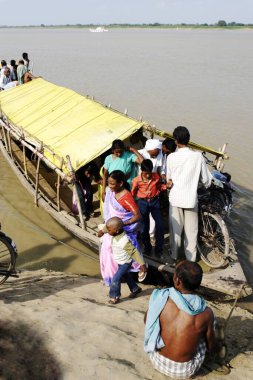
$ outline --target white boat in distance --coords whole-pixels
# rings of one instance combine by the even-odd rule
[[[89,29],[91,33],[92,32],[100,33],[103,32],[108,32],[108,29],[106,29],[103,27],[98,27],[96,28],[91,28]]]

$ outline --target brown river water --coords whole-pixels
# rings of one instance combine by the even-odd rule
[[[224,169],[232,174],[232,181],[236,190],[234,198],[234,207],[230,217],[229,228],[235,240],[241,263],[250,284],[253,285],[253,275],[252,217],[253,206],[252,197],[253,191],[252,156],[251,149],[253,140],[252,131],[253,109],[252,105],[253,73],[253,30],[185,30],[119,29],[111,30],[107,33],[91,33],[85,29],[12,29],[0,29],[1,59],[20,59],[23,51],[28,51],[34,74],[60,85],[73,89],[82,94],[88,94],[104,104],[111,104],[113,108],[123,111],[127,108],[130,116],[137,117],[142,116],[147,121],[166,131],[172,131],[178,125],[184,125],[189,128],[192,140],[216,149],[227,142],[229,158]],[[99,275],[97,256],[75,239],[41,209],[35,207],[32,199],[15,177],[5,160],[0,155],[0,218],[4,231],[15,239],[20,254],[18,263],[20,268],[37,268],[46,267],[51,269],[93,275]],[[247,300],[247,306],[253,309],[253,297]],[[60,244],[55,240],[61,240],[65,245]]]

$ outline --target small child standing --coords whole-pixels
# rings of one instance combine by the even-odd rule
[[[132,182],[132,188],[131,192],[134,197],[136,197],[139,209],[142,216],[141,225],[141,239],[144,246],[145,254],[150,256],[152,249],[149,232],[150,224],[150,213],[155,221],[155,236],[156,242],[155,249],[155,253],[158,258],[161,258],[163,252],[164,236],[164,231],[162,219],[160,209],[160,204],[159,197],[161,189],[161,181],[160,176],[156,173],[152,173],[153,167],[152,161],[148,159],[144,159],[141,164],[141,174],[134,178]]]
[[[106,226],[107,231],[112,237],[112,251],[114,259],[118,265],[118,269],[112,279],[109,294],[110,299],[109,302],[111,304],[116,304],[120,301],[122,277],[124,277],[129,288],[131,292],[128,298],[135,298],[142,290],[136,283],[131,276],[130,271],[133,259],[141,265],[140,274],[147,272],[146,266],[141,256],[139,251],[136,249],[128,238],[123,228],[123,222],[120,218],[116,217],[112,217],[107,221]]]

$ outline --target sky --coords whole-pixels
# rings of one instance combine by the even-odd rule
[[[17,0],[0,0],[1,12],[1,18],[0,25],[38,25],[43,24],[48,25],[52,24],[56,25],[63,24],[99,24],[122,23],[166,23],[170,24],[183,23],[216,23],[220,20],[231,22],[253,23],[253,0],[41,0],[27,0],[23,1]]]

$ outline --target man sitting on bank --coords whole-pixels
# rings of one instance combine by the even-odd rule
[[[145,334],[144,349],[149,355],[151,361],[155,369],[168,376],[179,379],[186,379],[192,376],[200,369],[205,357],[206,350],[212,351],[215,345],[214,326],[214,315],[211,309],[207,307],[204,299],[192,293],[200,286],[203,273],[201,268],[197,263],[188,261],[182,261],[177,266],[173,277],[174,287],[163,289],[155,289],[150,297],[149,308],[145,316]]]

